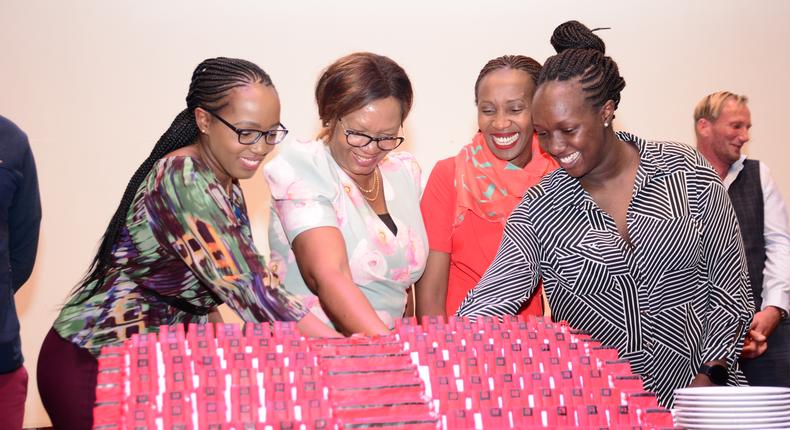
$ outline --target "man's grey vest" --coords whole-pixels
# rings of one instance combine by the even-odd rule
[[[760,310],[762,301],[761,295],[763,284],[763,274],[766,258],[764,231],[764,209],[759,164],[757,160],[746,159],[744,163],[743,169],[735,180],[730,186],[728,192],[735,210],[743,238],[747,261],[749,276],[756,310]]]

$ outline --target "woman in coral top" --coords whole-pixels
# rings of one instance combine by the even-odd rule
[[[475,102],[477,107],[479,131],[470,142],[455,156],[439,161],[431,172],[420,204],[428,236],[430,250],[425,271],[416,288],[417,315],[454,315],[466,295],[478,282],[496,254],[508,215],[521,200],[525,191],[558,166],[556,162],[540,148],[534,136],[531,115],[531,101],[542,66],[532,58],[519,55],[506,55],[489,61],[480,72],[475,85]],[[541,295],[536,295],[521,310],[522,314],[543,314]]]

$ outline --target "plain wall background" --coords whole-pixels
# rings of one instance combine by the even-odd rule
[[[26,365],[31,374],[26,412],[26,427],[48,424],[36,390],[35,369],[39,347],[66,295],[86,269],[100,237],[133,171],[183,106],[191,72],[202,59],[215,56],[241,57],[256,62],[271,74],[283,103],[282,120],[295,136],[314,137],[319,125],[312,95],[319,72],[339,56],[361,49],[387,55],[399,62],[411,76],[416,98],[414,108],[406,123],[407,149],[415,154],[423,166],[425,179],[436,160],[455,154],[477,129],[472,87],[478,72],[488,59],[508,53],[527,54],[541,62],[554,53],[547,41],[556,24],[575,18],[591,27],[613,27],[600,33],[627,83],[614,126],[649,139],[674,140],[693,144],[692,110],[696,102],[707,93],[723,89],[748,95],[754,125],[749,153],[768,162],[785,196],[790,195],[789,153],[784,137],[790,63],[790,2],[782,0],[747,2],[741,0],[667,1],[418,1],[235,1],[183,0],[166,2],[81,0],[64,2],[33,0],[0,0],[0,112],[28,132],[37,162],[44,213],[38,258],[33,276],[16,297],[21,320]],[[266,249],[265,226],[269,195],[259,173],[244,184],[258,245]]]

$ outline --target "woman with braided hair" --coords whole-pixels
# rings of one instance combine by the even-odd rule
[[[43,343],[38,364],[38,383],[42,401],[56,429],[91,428],[97,369],[96,356],[103,346],[119,344],[134,334],[168,324],[206,323],[210,312],[224,301],[246,321],[298,321],[297,326],[305,335],[333,335],[337,333],[313,317],[301,303],[277,284],[253,244],[245,203],[238,180],[250,178],[273,147],[288,134],[281,122],[279,97],[268,75],[254,63],[239,59],[215,58],[201,62],[193,72],[185,107],[134,174],[107,229],[89,272],[68,300]]]
[[[738,385],[746,383],[737,363],[753,308],[742,244],[735,214],[724,188],[713,169],[693,148],[675,143],[646,141],[626,132],[613,132],[612,123],[625,83],[614,60],[605,55],[605,43],[580,22],[570,21],[557,27],[550,41],[558,52],[545,62],[533,100],[533,123],[541,145],[561,166],[529,191],[508,219],[497,256],[479,283],[466,297],[458,313],[469,316],[513,314],[533,293],[541,278],[555,320],[564,320],[602,342],[618,349],[621,358],[629,359],[633,371],[641,375],[646,389],[657,393],[660,404],[671,408],[675,389],[692,385]]]
[[[508,215],[521,200],[527,189],[535,184],[546,174],[557,168],[557,164],[551,156],[540,149],[533,132],[531,112],[533,95],[542,66],[532,58],[521,55],[505,55],[489,60],[479,73],[474,89],[479,131],[455,156],[439,161],[432,171],[421,200],[421,208],[427,231],[430,249],[424,274],[416,286],[416,307],[418,315],[453,315],[468,292],[476,285],[495,256]],[[543,314],[543,304],[539,293],[522,306],[519,315]]]

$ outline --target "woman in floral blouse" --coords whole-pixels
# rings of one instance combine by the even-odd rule
[[[395,319],[402,316],[407,304],[407,289],[421,276],[427,256],[427,241],[419,206],[421,187],[420,169],[412,155],[405,152],[392,153],[403,141],[402,125],[412,105],[411,84],[404,70],[389,58],[369,53],[355,53],[338,60],[325,71],[317,84],[316,99],[324,130],[317,141],[286,143],[264,170],[272,195],[272,214],[269,234],[271,270],[283,280],[288,290],[300,297],[313,313],[345,333],[384,334],[393,326]]]
[[[237,180],[251,178],[268,152],[288,133],[280,121],[280,101],[268,75],[257,66],[244,60],[219,58],[204,60],[194,71],[187,98],[187,108],[181,112],[131,179],[87,275],[64,306],[42,346],[38,366],[38,384],[42,400],[55,428],[91,428],[97,369],[96,355],[103,346],[118,344],[136,333],[162,325],[208,321],[207,315],[224,301],[246,321],[298,320],[297,327],[306,335],[335,335],[334,331],[315,318],[269,274],[253,243],[244,200]]]

